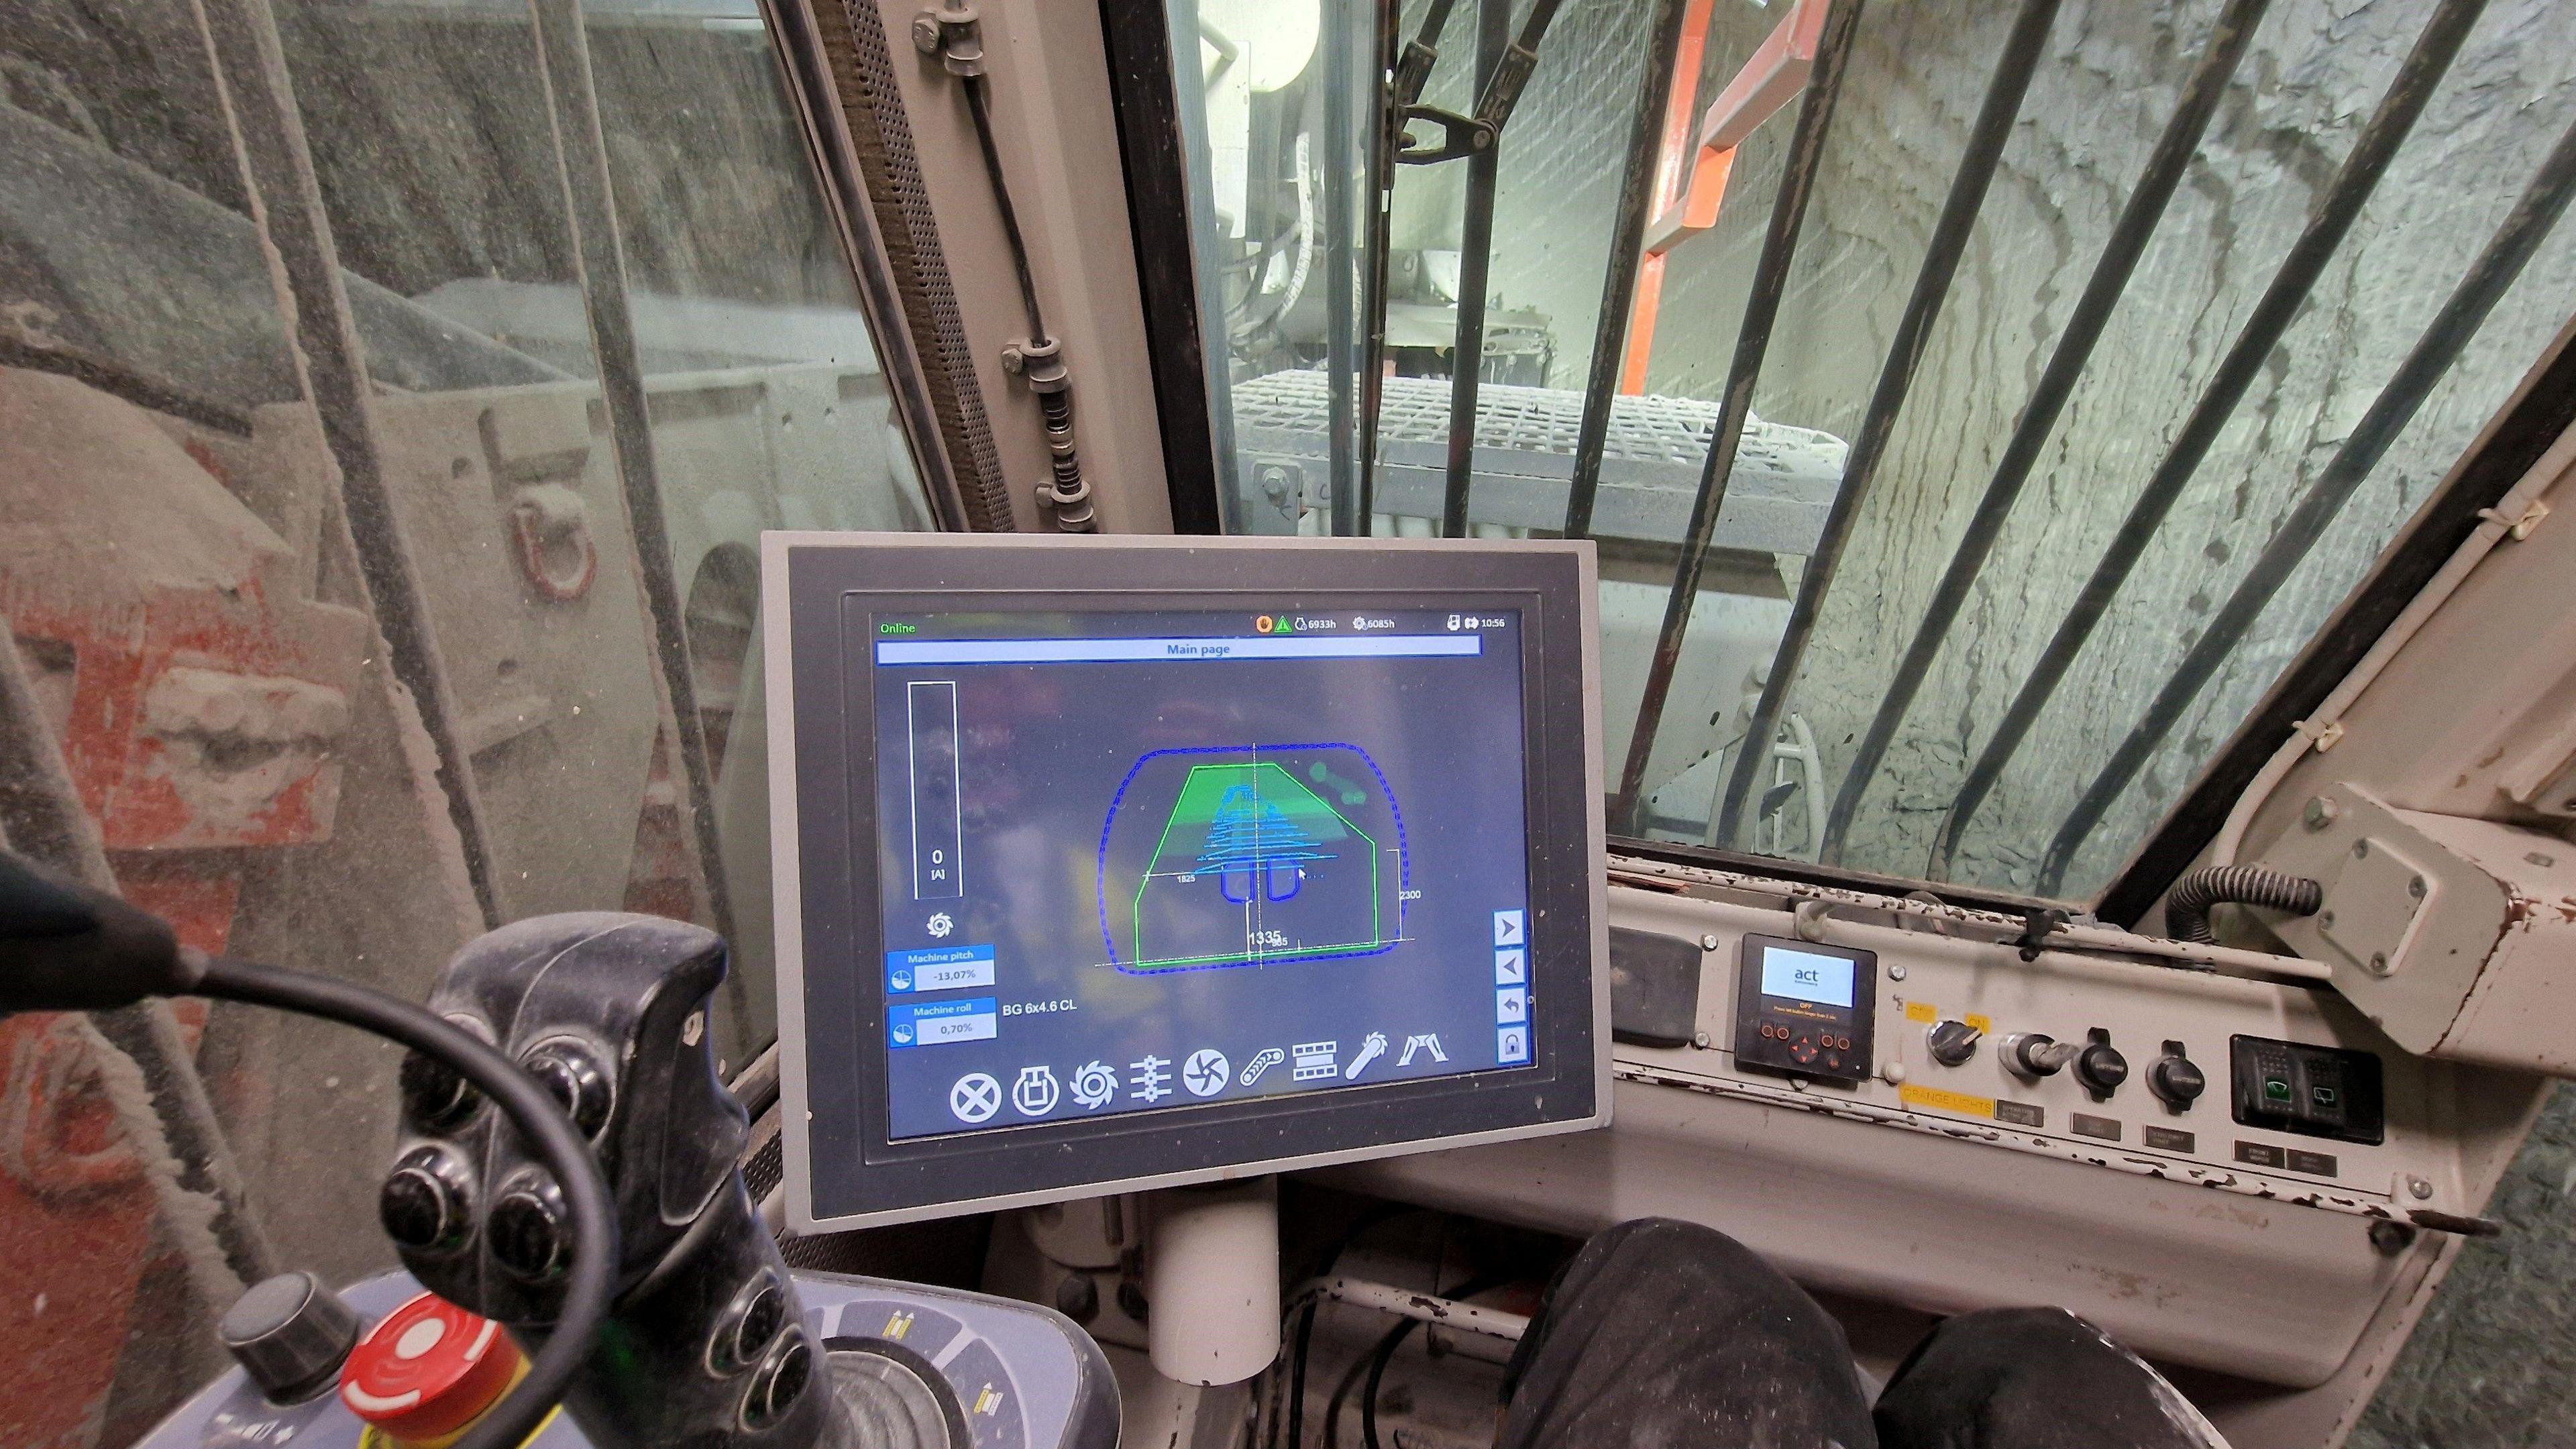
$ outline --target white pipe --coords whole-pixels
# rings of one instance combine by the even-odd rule
[[[1150,1359],[1157,1374],[1183,1384],[1214,1386],[1245,1381],[1267,1368],[1278,1355],[1281,1315],[1276,1179],[1265,1177],[1253,1182],[1168,1190],[1153,1195],[1145,1259]]]
[[[1338,1277],[1310,1281],[1299,1289],[1292,1301],[1323,1299],[1460,1331],[1517,1343],[1532,1321],[1527,1316],[1361,1279]]]

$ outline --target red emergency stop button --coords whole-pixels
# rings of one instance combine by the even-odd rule
[[[376,1324],[352,1350],[340,1374],[340,1398],[350,1410],[394,1439],[417,1445],[455,1435],[499,1399],[519,1375],[524,1359],[499,1325],[429,1293],[421,1293]]]

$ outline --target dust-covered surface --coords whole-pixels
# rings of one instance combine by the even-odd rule
[[[2502,1237],[2468,1243],[2349,1441],[2350,1449],[2443,1449],[2452,1445],[2488,1449],[2558,1449],[2576,1436],[2576,1088],[2559,1088],[2489,1204],[2488,1214],[2505,1225]]]

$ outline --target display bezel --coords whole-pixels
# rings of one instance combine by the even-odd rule
[[[1592,554],[1587,544],[1377,540],[1027,539],[772,533],[764,536],[765,638],[767,673],[787,1214],[800,1230],[831,1230],[1571,1130],[1606,1122],[1609,1097],[1605,915]],[[964,612],[1047,613],[1344,608],[1356,606],[1513,608],[1521,611],[1523,775],[1534,1019],[1530,1066],[1127,1114],[897,1139],[889,1134],[881,983],[872,636],[874,616]],[[848,971],[809,971],[821,959],[858,962]],[[1149,586],[1103,587],[1102,579],[1150,581]],[[816,1051],[817,1041],[848,1042],[848,1050]]]
[[[1824,1082],[1851,1084],[1866,1080],[1874,1074],[1877,976],[1877,953],[1868,950],[1748,932],[1741,939],[1736,974],[1734,1053],[1739,1067]],[[1820,1062],[1798,1063],[1789,1056],[1787,1046],[1759,1039],[1757,1032],[1766,1001],[1794,1002],[1847,1021],[1853,1044],[1849,1063],[1833,1068]],[[1764,991],[1766,955],[1774,948],[1795,953],[1843,960],[1852,966],[1850,1006]]]

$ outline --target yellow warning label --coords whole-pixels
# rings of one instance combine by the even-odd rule
[[[900,1341],[905,1338],[914,1322],[914,1315],[908,1312],[897,1310],[889,1318],[880,1336],[892,1340]]]
[[[1992,1119],[1995,1114],[1995,1103],[1992,1099],[1914,1084],[1906,1084],[1900,1088],[1900,1100],[1907,1107],[1932,1109],[1963,1115]]]
[[[987,1382],[982,1388],[971,1411],[982,1416],[989,1416],[995,1413],[1002,1403],[1003,1394]]]
[[[1918,1000],[1907,1002],[1905,1016],[1911,1021],[1927,1024],[1936,1022],[1939,1018],[1939,1011],[1934,1005]]]
[[[1994,1028],[1990,1017],[1983,1014],[1969,1013],[1963,1017],[1964,1023],[1983,1034],[1992,1034]]]

